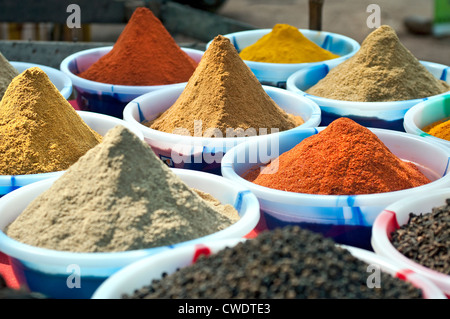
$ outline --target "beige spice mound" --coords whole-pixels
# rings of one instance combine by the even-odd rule
[[[82,252],[116,252],[165,246],[205,236],[226,228],[237,221],[237,211],[230,219],[230,207],[222,207],[215,202],[207,201],[185,183],[157,157],[148,145],[122,126],[117,126],[108,132],[101,143],[86,153],[46,190],[31,202],[27,207],[6,229],[5,233],[12,238],[29,245],[61,251]]]
[[[309,94],[321,97],[347,101],[370,102],[381,102],[418,99],[444,93],[450,90],[450,86],[445,82],[434,77],[400,41],[394,29],[388,25],[383,25],[371,32],[362,43],[359,51],[352,57],[331,69],[327,75],[315,85],[305,91]]]
[[[172,106],[155,119],[144,124],[153,129],[165,132],[183,135],[198,136],[196,122],[201,125],[201,132],[203,137],[233,137],[244,132],[251,132],[247,135],[257,135],[261,128],[265,128],[269,134],[273,128],[283,132],[305,123],[301,117],[288,114],[273,101],[264,90],[257,78],[240,57],[237,51],[226,36],[217,35],[204,54],[198,66],[180,96]],[[234,131],[239,133],[233,135]]]

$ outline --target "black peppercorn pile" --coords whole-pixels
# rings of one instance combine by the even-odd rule
[[[408,222],[392,233],[391,242],[397,250],[410,259],[424,266],[445,274],[450,275],[450,199],[446,199],[446,205],[432,208],[431,213],[415,215],[411,213]]]
[[[305,298],[338,299],[407,298],[422,298],[421,291],[408,283],[380,271],[380,288],[369,288],[367,284],[368,277],[374,272],[368,272],[368,265],[353,256],[346,250],[335,245],[334,241],[323,236],[295,226],[287,227],[261,233],[254,239],[248,240],[231,248],[226,248],[209,257],[200,256],[196,263],[180,269],[171,275],[164,274],[160,280],[156,280],[137,290],[131,295],[125,295],[121,298],[168,298],[272,299]]]

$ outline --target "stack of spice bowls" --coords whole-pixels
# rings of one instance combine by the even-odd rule
[[[93,299],[106,299],[139,298],[137,294],[139,291],[143,296],[150,292],[144,288],[168,276],[172,275],[179,271],[187,271],[189,266],[193,266],[196,261],[202,254],[214,259],[215,255],[222,252],[226,249],[232,249],[246,240],[240,239],[231,239],[212,242],[202,245],[191,245],[180,247],[170,251],[164,252],[153,258],[144,258],[125,267],[114,274],[101,284],[92,296]],[[388,259],[371,252],[348,246],[341,246],[357,259],[365,263],[373,269],[377,269],[399,279],[404,280],[420,290],[424,299],[445,299],[444,295],[434,283],[422,276],[406,271]],[[186,294],[193,290],[195,295],[196,289],[200,290],[201,278],[190,283],[189,287],[179,287],[180,292],[183,288]],[[296,292],[302,297],[302,285],[306,285],[305,281],[297,280],[299,288]],[[254,292],[259,286],[259,279],[256,275],[254,279]],[[284,283],[285,287],[290,285],[291,281],[287,279]],[[264,275],[264,266],[260,265],[260,272]],[[267,290],[260,290],[261,295],[268,294]],[[233,311],[225,305],[223,311]],[[274,278],[273,274],[268,274],[267,278]],[[287,269],[291,263],[286,262]],[[236,250],[238,255],[243,251]],[[249,256],[249,265],[252,257]],[[322,274],[326,278],[327,274]]]
[[[326,127],[318,127],[287,132],[283,132],[254,141],[247,141],[240,144],[228,151],[223,158],[221,163],[222,173],[224,177],[248,188],[256,195],[260,203],[261,211],[261,218],[260,223],[257,227],[258,231],[291,225],[297,225],[321,233],[325,236],[333,238],[337,243],[372,250],[370,241],[373,223],[382,210],[390,204],[404,197],[431,192],[450,185],[450,175],[447,170],[450,150],[440,145],[429,143],[424,139],[407,133],[375,128],[369,128],[393,154],[404,161],[410,161],[416,164],[423,173],[427,175],[431,182],[425,185],[397,191],[374,194],[350,195],[324,195],[290,192],[257,185],[243,177],[252,169],[268,163],[282,154],[288,151],[307,138],[323,131]]]
[[[418,222],[416,231],[412,228],[405,228],[410,222],[412,216],[419,217],[434,213],[442,206],[441,215],[446,210],[448,211],[448,201],[450,197],[450,188],[440,188],[432,192],[424,193],[413,196],[406,196],[394,202],[386,207],[379,215],[376,219],[373,225],[371,241],[375,253],[389,260],[400,267],[407,269],[428,279],[434,283],[450,299],[450,275],[432,268],[431,264],[444,270],[446,263],[448,272],[448,251],[448,238],[445,237],[445,233],[448,228],[448,219],[441,218],[440,221],[437,216],[434,222],[429,220],[422,223]],[[407,256],[397,249],[392,240],[394,233],[402,229],[404,230],[398,241],[405,247],[409,247],[411,254]]]
[[[47,74],[50,80],[55,86],[59,91],[64,98],[69,99],[71,96],[73,89],[72,82],[70,78],[60,70],[47,66],[39,64],[34,63],[14,61],[10,61],[10,64],[17,70],[21,73],[27,69],[33,67],[38,67]]]
[[[417,99],[399,101],[381,102],[360,102],[331,99],[312,95],[305,92],[316,84],[321,80],[326,77],[330,70],[339,64],[321,63],[314,66],[305,68],[294,73],[288,78],[286,88],[290,91],[315,101],[321,109],[322,115],[322,120],[321,125],[326,126],[339,117],[347,117],[352,119],[362,125],[368,127],[388,129],[404,132],[404,118],[407,111],[415,105],[430,98],[428,97]],[[447,71],[449,67],[445,65],[432,62],[420,61],[436,78],[445,81],[450,84],[450,77]]]
[[[173,169],[174,173],[191,188],[206,192],[225,205],[232,205],[238,212],[240,219],[230,226],[209,235],[170,245],[151,248],[116,252],[100,252],[84,253],[64,251],[37,247],[22,243],[6,235],[5,230],[8,225],[13,222],[34,199],[48,189],[63,173],[48,179],[25,186],[0,198],[0,249],[10,260],[12,269],[19,285],[31,291],[40,293],[48,298],[63,299],[85,299],[90,298],[96,289],[110,276],[125,266],[146,257],[154,257],[161,253],[191,244],[202,244],[219,240],[241,238],[251,233],[259,220],[259,204],[257,199],[250,191],[235,183],[215,175],[187,170]],[[67,285],[71,279],[80,285]]]
[[[80,51],[67,57],[61,62],[60,69],[65,74],[71,79],[76,96],[77,105],[82,110],[95,112],[117,117],[122,118],[124,108],[132,100],[146,93],[157,90],[170,87],[177,87],[185,85],[185,82],[173,84],[145,86],[116,85],[88,80],[77,75],[86,70],[95,62],[110,51],[114,47],[108,46]],[[203,55],[203,51],[189,48],[180,48],[185,52],[196,62],[198,63]]]
[[[327,50],[339,56],[340,57],[327,61],[327,63],[338,64],[352,56],[359,50],[360,45],[356,40],[340,34],[330,32],[305,29],[298,29],[305,37],[319,46],[323,49]],[[288,77],[297,71],[306,67],[320,64],[323,62],[297,63],[274,63],[260,62],[244,60],[244,61],[263,85],[268,85],[277,87],[286,88],[286,84]],[[223,35],[229,39],[234,46],[239,53],[245,48],[252,45],[264,36],[272,31],[272,29],[256,29],[258,30],[242,31]],[[207,45],[207,49],[211,42],[211,40]]]

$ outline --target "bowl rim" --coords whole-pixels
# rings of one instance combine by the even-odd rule
[[[209,253],[214,254],[228,247],[233,247],[238,244],[252,239],[240,238],[220,240],[207,243],[202,246],[192,245],[187,245],[170,251],[166,251],[153,257],[146,257],[130,264],[124,267],[109,277],[96,289],[91,298],[94,299],[109,299],[125,292],[123,288],[139,274],[145,271],[155,265],[163,264],[168,265],[168,261],[173,262],[174,258],[179,261],[185,257],[196,256],[197,249],[207,248]],[[433,282],[417,274],[404,271],[396,264],[390,260],[373,252],[352,246],[336,244],[336,246],[346,250],[357,259],[369,265],[374,264],[380,267],[382,271],[394,277],[399,278],[399,274],[403,275],[404,279],[422,291],[425,299],[429,298],[446,299],[441,290],[437,288]],[[147,284],[143,281],[142,287]],[[138,287],[133,288],[138,289]]]
[[[400,228],[403,224],[399,223],[397,218],[399,214],[408,214],[414,210],[415,205],[428,200],[435,200],[450,197],[450,187],[446,187],[434,191],[433,194],[418,194],[411,196],[407,196],[400,199],[385,207],[382,211],[376,218],[372,227],[371,243],[373,248],[376,253],[389,259],[401,267],[409,269],[433,281],[439,286],[446,289],[446,293],[450,295],[450,276],[427,267],[407,257],[397,250],[391,242],[388,233],[388,226],[392,223]],[[430,207],[428,213],[430,213],[433,207]]]
[[[435,143],[430,143],[419,137],[408,133],[378,128],[367,128],[378,136],[379,134],[392,135],[405,139],[413,140],[417,143],[431,147],[446,155],[448,160],[446,171],[443,176],[427,184],[412,188],[389,192],[369,194],[347,195],[330,195],[299,193],[275,189],[255,184],[245,179],[235,172],[233,166],[235,157],[250,145],[249,141],[238,144],[225,154],[221,162],[221,171],[223,176],[236,182],[248,188],[259,198],[263,200],[277,198],[276,202],[281,202],[298,206],[299,202],[308,203],[314,203],[314,206],[327,207],[342,207],[353,206],[365,206],[374,205],[379,206],[381,200],[385,201],[391,199],[396,199],[400,195],[419,194],[424,191],[435,189],[440,186],[446,186],[450,180],[450,174],[448,171],[450,159],[450,150],[442,145]],[[308,128],[296,131],[278,133],[279,140],[280,144],[284,138],[300,133],[314,135],[327,128],[324,126],[313,128]],[[261,139],[255,143],[261,143],[265,141]]]
[[[359,42],[354,39],[342,34],[326,31],[316,31],[316,30],[297,28],[306,37],[313,35],[320,35],[331,36],[337,38],[350,44],[352,48],[352,51],[346,54],[333,59],[330,59],[316,62],[294,63],[278,63],[262,62],[247,60],[242,60],[251,67],[257,68],[266,67],[270,67],[289,70],[293,68],[304,67],[306,66],[319,64],[325,61],[339,61],[348,58],[356,53],[360,48]],[[258,34],[262,35],[267,34],[273,30],[270,28],[264,28],[260,29],[239,31],[222,35],[230,39],[233,37],[238,37],[242,35],[254,34]],[[210,40],[206,45],[207,49],[213,40]]]
[[[238,201],[248,203],[245,215],[233,224],[226,228],[217,232],[198,238],[165,246],[126,251],[114,252],[97,252],[93,253],[85,252],[76,252],[60,251],[52,249],[37,247],[17,241],[6,235],[2,229],[0,229],[0,243],[1,251],[6,255],[19,260],[39,264],[43,264],[43,257],[46,263],[56,266],[63,266],[71,264],[75,261],[82,267],[101,267],[105,266],[112,267],[122,266],[127,264],[132,260],[148,256],[152,256],[164,251],[191,244],[199,244],[214,240],[230,238],[228,233],[248,228],[248,233],[250,233],[258,223],[260,215],[259,208],[259,203],[255,195],[244,187],[217,175],[185,169],[171,168],[171,170],[181,178],[195,177],[196,180],[201,180],[223,185],[238,192],[236,198]],[[42,187],[50,187],[59,176],[57,176],[26,185],[5,195],[0,200],[0,211],[11,201],[21,197],[22,195],[35,192],[42,193]],[[19,212],[15,218],[21,214]]]
[[[18,61],[9,61],[9,62],[12,66],[16,68],[19,67],[23,67],[27,69],[33,67],[38,67],[48,75],[50,74],[48,73],[53,73],[54,75],[60,77],[63,82],[63,87],[60,91],[61,95],[65,98],[68,99],[72,93],[73,89],[73,86],[71,78],[66,74],[56,68],[40,64],[28,62]]]
[[[83,56],[98,52],[106,54],[113,48],[113,44],[109,46],[104,46],[96,48],[92,48],[76,52],[64,58],[60,64],[60,70],[70,78],[75,86],[79,86],[83,88],[97,88],[103,91],[114,93],[117,91],[124,91],[132,89],[135,90],[142,91],[142,93],[146,93],[149,89],[153,90],[163,88],[170,86],[174,86],[181,85],[188,82],[184,82],[162,85],[155,85],[145,86],[141,85],[133,86],[113,84],[98,82],[82,78],[70,71],[68,66],[70,62],[71,62],[77,58]],[[196,49],[184,47],[179,48],[184,51],[189,55],[191,54],[196,55],[203,56],[204,51]]]
[[[337,108],[341,107],[345,109],[355,109],[366,110],[370,108],[375,108],[381,111],[391,110],[394,108],[397,110],[406,109],[418,103],[435,97],[444,95],[449,93],[450,91],[427,97],[408,100],[403,100],[380,102],[379,101],[373,102],[365,102],[341,100],[326,98],[313,95],[299,89],[295,84],[297,79],[305,77],[307,73],[315,69],[322,68],[332,69],[340,64],[330,65],[322,62],[316,65],[307,66],[295,72],[289,76],[286,82],[286,88],[290,91],[314,100],[321,106],[329,108]],[[434,67],[450,71],[450,66],[434,62],[419,60],[420,63],[426,67]]]
[[[450,147],[450,141],[437,137],[427,133],[417,126],[416,122],[414,120],[414,116],[418,113],[422,112],[425,108],[429,107],[433,107],[434,104],[445,100],[450,100],[450,91],[440,95],[434,96],[426,100],[420,102],[411,107],[405,114],[404,118],[404,122],[403,124],[406,132],[423,137],[429,139],[434,142],[441,143],[445,145]]]
[[[273,133],[262,135],[243,137],[231,137],[233,138],[221,137],[185,136],[161,131],[153,129],[144,125],[132,116],[132,110],[136,107],[140,108],[142,104],[144,104],[151,100],[155,96],[171,93],[177,94],[178,92],[182,93],[186,85],[185,83],[183,86],[173,87],[169,87],[159,90],[149,92],[138,97],[129,102],[124,108],[123,115],[124,120],[138,127],[144,134],[146,137],[146,133],[153,136],[157,136],[159,140],[177,144],[182,143],[194,144],[196,146],[220,144],[225,145],[229,143],[239,143],[248,140],[253,140],[277,133]],[[311,111],[311,117],[301,125],[286,131],[285,132],[307,127],[313,127],[320,124],[321,118],[321,110],[317,103],[304,97],[298,98],[299,96],[280,88],[267,85],[261,85],[266,92],[275,92],[280,94],[287,95],[292,98],[298,100],[299,104],[301,103],[301,107],[308,107]]]

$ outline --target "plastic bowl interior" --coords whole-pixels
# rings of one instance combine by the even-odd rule
[[[252,135],[250,131],[247,137],[226,137],[218,136],[210,138],[205,138],[201,136],[184,136],[164,132],[152,129],[142,124],[143,121],[150,121],[154,119],[161,113],[170,108],[184,90],[185,86],[174,87],[148,93],[137,98],[125,106],[123,119],[143,132],[144,138],[158,156],[171,167],[190,169],[220,174],[220,162],[226,151],[245,140],[253,140],[262,137]],[[301,116],[305,123],[291,130],[307,127],[314,127],[319,125],[321,118],[320,109],[315,102],[282,89],[268,86],[262,86],[267,94],[283,109],[288,113]],[[255,128],[261,134],[265,134],[261,128]],[[269,134],[273,132],[270,128],[265,131]]]
[[[328,61],[333,64],[338,64],[356,53],[360,49],[360,44],[355,40],[343,35],[324,31],[319,31],[303,29],[298,30],[307,38],[324,49],[328,50],[341,57]],[[288,77],[295,72],[304,67],[321,63],[322,62],[304,63],[269,63],[244,60],[244,61],[262,84],[285,88]],[[231,40],[231,42],[239,52],[258,41],[261,37],[271,32],[273,29],[257,29],[259,30],[241,31],[223,35]],[[207,47],[213,42],[211,41],[207,43]]]
[[[85,111],[77,111],[80,116],[88,126],[104,137],[107,131],[118,125],[122,125],[126,127],[142,140],[144,139],[142,132],[123,120],[111,116]],[[48,173],[35,174],[13,175],[0,175],[0,197],[14,190],[34,182],[53,177],[58,175],[58,172],[52,172]]]
[[[65,74],[59,70],[48,66],[32,63],[25,62],[11,61],[10,64],[17,69],[20,73],[31,67],[38,67],[47,74],[50,80],[55,86],[59,91],[64,98],[68,100],[71,95],[73,90],[72,86],[72,82],[70,78]]]
[[[392,234],[395,230],[408,223],[410,213],[417,215],[430,213],[433,208],[446,205],[446,199],[450,198],[450,188],[444,188],[430,192],[412,196],[405,197],[387,206],[379,215],[374,222],[373,226],[371,242],[375,253],[388,259],[403,268],[411,270],[434,282],[450,299],[450,276],[424,266],[400,253],[391,242]]]
[[[426,192],[431,192],[450,185],[450,175],[448,174],[449,150],[441,145],[429,143],[421,138],[407,133],[381,129],[370,129],[394,154],[403,160],[415,163],[423,173],[430,178],[432,182],[418,187],[392,192],[376,194],[352,195],[327,195],[307,194],[283,191],[260,186],[241,177],[253,168],[266,163],[292,148],[306,138],[322,131],[324,127],[314,128],[282,133],[270,136],[252,143],[245,142],[238,145],[225,154],[221,164],[223,176],[248,188],[256,195],[260,203],[261,211],[261,219],[257,229],[272,229],[292,224],[321,233],[326,237],[332,237],[337,243],[372,250],[370,242],[372,226],[377,215],[388,205],[408,195],[417,195]]]
[[[188,241],[167,246],[123,252],[87,253],[73,253],[35,247],[13,240],[4,233],[5,227],[11,223],[29,204],[36,197],[50,187],[58,177],[48,179],[25,186],[0,198],[0,250],[10,258],[12,269],[20,284],[28,288],[32,291],[39,292],[51,298],[68,298],[72,299],[85,298],[90,298],[92,294],[103,281],[121,268],[144,257],[157,255],[162,252],[186,245],[206,243],[217,240],[233,238],[242,238],[250,233],[258,223],[259,217],[259,204],[257,198],[248,190],[220,176],[199,172],[193,172],[188,170],[174,169],[175,173],[189,186],[211,194],[223,204],[231,204],[236,208],[241,218],[231,226],[213,234]],[[67,286],[69,281],[80,286],[72,287]]]
[[[427,126],[437,122],[450,119],[450,93],[447,94],[431,98],[415,105],[406,112],[404,119],[404,128],[406,132],[423,137],[430,141],[436,142],[446,146],[446,147],[450,147],[450,141],[436,137],[425,132],[423,129]]]
[[[92,111],[122,118],[124,108],[128,102],[143,94],[166,87],[182,85],[187,82],[165,85],[143,86],[136,86],[116,85],[103,83],[92,81],[76,76],[87,69],[100,58],[111,50],[113,46],[108,46],[80,51],[67,57],[61,62],[60,67],[61,71],[71,78],[76,95],[77,103],[81,110]],[[203,55],[203,51],[187,48],[180,48],[198,63]]]
[[[404,132],[403,122],[405,114],[412,106],[429,98],[417,99],[403,101],[381,102],[365,102],[343,101],[325,98],[312,95],[305,92],[316,84],[327,75],[330,70],[336,66],[328,63],[322,63],[317,65],[305,68],[298,71],[293,74],[288,78],[286,88],[290,91],[307,97],[314,101],[320,106],[322,113],[322,120],[321,125],[326,126],[339,117],[347,117],[352,119],[363,126],[369,127],[390,129]],[[424,61],[420,61],[436,78],[445,81],[450,84],[450,69],[448,66],[436,63]]]
[[[230,239],[212,242],[205,245],[190,245],[178,248],[158,255],[153,258],[144,258],[125,267],[104,281],[93,294],[92,299],[121,299],[123,294],[131,296],[135,291],[149,284],[154,280],[162,279],[162,273],[172,274],[179,269],[192,265],[198,257],[203,254],[208,255],[214,254],[227,247],[233,247],[246,239]],[[393,264],[388,260],[371,252],[353,247],[347,246],[341,246],[349,251],[355,257],[369,265],[378,266],[380,270],[393,276],[409,282],[422,291],[424,299],[446,299],[442,293],[433,283],[422,277],[416,274],[408,272],[403,272],[402,269]]]

